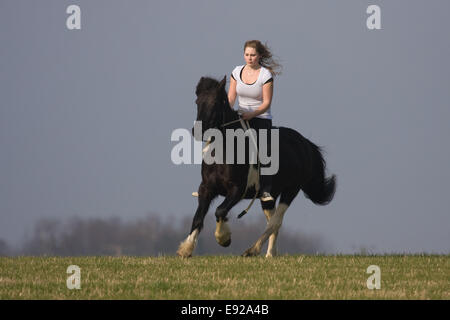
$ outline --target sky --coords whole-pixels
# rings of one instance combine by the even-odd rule
[[[250,0],[208,1],[117,1],[1,0],[0,5],[0,237],[15,246],[31,234],[35,222],[44,217],[65,219],[73,216],[105,218],[118,216],[125,220],[137,219],[151,212],[166,216],[182,217],[195,215],[196,200],[190,195],[200,184],[200,165],[175,165],[171,160],[171,133],[178,128],[190,129],[196,116],[195,87],[200,77],[228,78],[235,66],[244,64],[243,45],[246,40],[258,39],[267,44],[283,66],[283,73],[275,78],[271,109],[274,125],[290,127],[324,148],[328,174],[337,174],[337,189],[334,200],[328,206],[316,206],[300,193],[287,211],[282,228],[322,237],[334,253],[353,253],[365,248],[375,253],[450,253],[450,212],[447,198],[450,193],[450,73],[449,0],[404,0],[390,1],[331,0],[283,1]],[[81,8],[81,30],[68,30],[66,8],[74,4]],[[380,6],[381,30],[369,30],[366,25],[368,5]],[[236,215],[249,204],[246,200],[234,207],[229,216],[236,223]],[[257,202],[246,217],[263,215]],[[204,232],[214,232],[213,225],[205,227]],[[213,215],[218,200],[207,214]]]

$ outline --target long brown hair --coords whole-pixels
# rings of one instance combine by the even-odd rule
[[[256,51],[260,56],[259,64],[269,70],[273,76],[281,74],[281,73],[282,72],[277,70],[282,68],[281,64],[280,64],[274,59],[269,47],[267,46],[267,42],[266,44],[262,44],[259,40],[248,40],[250,41],[246,41],[244,47],[244,52],[247,47],[249,47],[254,48]]]

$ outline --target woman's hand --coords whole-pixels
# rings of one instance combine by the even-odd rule
[[[255,117],[255,116],[254,112],[246,112],[242,113],[241,118],[244,120],[248,120],[246,121],[250,120]]]

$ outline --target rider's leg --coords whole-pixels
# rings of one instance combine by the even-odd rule
[[[272,120],[270,119],[254,118],[250,120],[250,126],[256,129],[258,136],[258,145],[259,147],[260,135],[259,129],[267,129],[267,156],[271,156],[271,137],[270,132],[271,134]],[[274,201],[273,197],[271,196],[272,180],[272,175],[264,175],[260,174],[260,192],[262,201]],[[271,166],[269,162],[265,164],[261,163],[262,168]]]

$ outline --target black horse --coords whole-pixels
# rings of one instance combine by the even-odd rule
[[[325,161],[322,156],[320,148],[293,129],[278,126],[279,132],[279,168],[277,173],[273,176],[271,193],[275,201],[260,201],[267,220],[267,225],[264,232],[254,245],[243,253],[244,256],[258,256],[264,243],[269,237],[269,243],[266,258],[276,254],[275,242],[285,212],[300,190],[314,203],[320,205],[327,205],[333,198],[336,185],[336,176],[325,177]],[[247,188],[249,170],[254,164],[223,164],[206,164],[203,160],[202,165],[202,180],[198,190],[198,207],[194,216],[191,231],[187,239],[181,243],[177,252],[181,257],[190,257],[195,247],[206,214],[213,199],[220,195],[225,197],[224,201],[216,208],[216,241],[223,246],[228,246],[231,242],[231,234],[227,221],[227,215],[230,209],[242,199],[252,199],[255,195],[257,188],[257,181],[251,186]],[[228,129],[241,129],[238,113],[230,108],[225,88],[226,76],[219,82],[213,78],[202,77],[196,87],[197,120],[202,122],[202,135],[207,129],[216,128],[221,130]],[[274,206],[278,197],[280,198],[278,206]],[[224,147],[224,156],[226,151]]]

